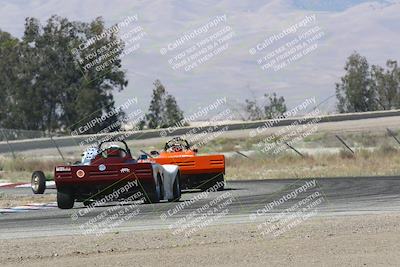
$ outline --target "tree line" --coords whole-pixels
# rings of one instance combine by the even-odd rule
[[[400,108],[400,72],[397,61],[393,60],[387,60],[385,68],[378,65],[370,65],[365,57],[355,51],[347,60],[344,68],[345,74],[336,85],[337,109],[339,113],[359,112],[396,109]]]
[[[99,17],[89,23],[70,21],[64,18],[54,15],[43,25],[35,18],[26,18],[24,33],[21,39],[15,38],[10,34],[0,30],[0,128],[32,130],[67,133],[72,132],[80,126],[85,125],[94,118],[107,114],[115,110],[115,103],[112,92],[123,90],[129,83],[121,66],[121,59],[117,57],[123,52],[124,45],[115,33],[104,35],[107,31],[103,19]],[[161,81],[156,79],[148,113],[139,124],[139,128],[163,128],[173,126],[177,122],[183,119],[183,113],[174,97],[168,93]],[[120,50],[114,54],[115,58],[109,65],[99,71],[94,68],[85,68],[78,62],[83,58],[87,58],[108,45],[116,43],[117,40],[120,44]],[[124,112],[120,111],[85,131],[85,134],[96,133],[125,118]],[[112,127],[112,131],[120,130],[122,125]],[[100,35],[106,38],[96,38],[96,42],[88,42]],[[85,49],[76,49],[84,44]],[[74,54],[74,50],[80,53]]]
[[[397,61],[388,59],[385,67],[377,65],[370,65],[365,57],[354,51],[347,59],[344,67],[345,73],[335,85],[335,89],[337,103],[336,108],[339,113],[363,112],[370,111],[400,109],[400,71]],[[275,92],[270,95],[266,94],[264,96],[268,103],[259,104],[256,98],[246,100],[245,110],[248,115],[247,120],[254,120],[269,119],[283,114],[287,110],[284,97],[278,97]]]
[[[174,96],[168,93],[161,81],[157,79],[154,83],[154,87],[150,104],[149,109],[143,120],[139,124],[139,129],[147,128],[151,129],[172,127],[184,119],[184,115],[177,102]]]
[[[96,115],[106,114],[114,109],[113,91],[117,90],[121,91],[127,86],[128,82],[125,77],[125,73],[121,68],[121,60],[117,59],[102,71],[98,71],[93,68],[84,70],[77,61],[76,57],[71,51],[81,44],[102,33],[106,30],[103,19],[98,17],[90,23],[74,22],[58,16],[52,16],[43,26],[36,18],[26,18],[24,33],[21,39],[15,38],[8,33],[0,30],[0,127],[14,129],[38,130],[49,132],[67,132],[73,130],[77,123],[84,124]],[[80,52],[82,58],[117,39],[116,34],[110,34]],[[119,113],[96,126],[90,131],[97,132],[125,114]],[[122,50],[116,53],[120,54]]]

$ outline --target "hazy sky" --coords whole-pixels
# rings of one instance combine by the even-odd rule
[[[164,83],[168,91],[175,95],[179,104],[187,114],[211,103],[218,98],[227,97],[232,106],[244,102],[245,98],[256,97],[262,101],[263,94],[274,92],[285,97],[290,108],[307,98],[315,97],[320,101],[334,93],[334,84],[343,73],[343,68],[346,58],[355,50],[366,56],[371,64],[384,64],[387,59],[400,59],[400,6],[398,1],[353,1],[279,0],[271,1],[251,0],[230,1],[226,0],[172,1],[165,0],[147,1],[74,0],[66,1],[44,0],[40,1],[16,0],[0,0],[0,28],[18,37],[22,37],[25,17],[36,17],[44,23],[51,15],[56,14],[72,20],[89,21],[99,16],[103,17],[109,27],[131,16],[137,16],[137,20],[128,29],[139,26],[144,34],[136,43],[139,47],[123,58],[123,66],[127,73],[129,85],[123,92],[115,95],[119,104],[129,97],[137,97],[139,106],[146,109],[149,104],[153,80],[159,79]],[[285,44],[291,43],[295,46],[295,39],[302,35],[309,45],[297,49],[304,54],[298,58],[292,53],[290,63],[278,69],[279,62],[269,67],[263,65],[290,50]],[[205,42],[209,39],[220,42],[201,55],[201,50],[206,48]],[[334,111],[334,97],[322,107],[327,111]],[[295,31],[279,37],[282,32],[302,23],[307,21]],[[265,46],[267,39],[277,37],[271,44]],[[200,31],[206,24],[209,29],[205,32]],[[252,54],[250,49],[256,49],[256,53]],[[162,54],[162,49],[167,49],[166,54]],[[197,51],[201,56],[195,57]],[[208,53],[213,56],[205,57]],[[196,62],[191,68],[187,67]],[[285,51],[279,50],[283,46]]]

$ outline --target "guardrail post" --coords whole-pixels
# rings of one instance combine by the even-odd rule
[[[391,136],[395,139],[398,144],[400,144],[400,142],[394,133],[393,133],[388,127],[387,130],[390,136]]]
[[[236,153],[248,159],[250,159],[248,156],[243,153],[239,151],[235,151]]]
[[[16,159],[16,155],[15,155],[14,151],[11,146],[5,133],[4,134],[4,129],[1,129],[3,135],[9,148],[10,152],[11,152],[14,159]]]
[[[349,150],[354,156],[355,152],[350,148],[351,147],[347,145],[344,140],[337,135],[334,136]]]
[[[305,156],[292,146],[290,145],[286,142],[285,143],[288,147],[294,151],[299,155],[304,158]]]
[[[50,138],[53,143],[58,151],[58,152],[63,160],[65,163],[66,161],[62,153],[57,144],[51,135],[50,134]]]

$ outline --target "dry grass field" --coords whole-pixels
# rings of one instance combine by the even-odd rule
[[[333,133],[315,133],[292,145],[303,153],[304,157],[300,156],[286,147],[281,152],[274,154],[269,151],[265,153],[260,151],[260,142],[266,137],[254,138],[229,138],[223,137],[212,140],[199,149],[201,153],[227,153],[226,168],[226,180],[252,179],[290,178],[303,177],[332,177],[355,176],[373,176],[396,175],[400,174],[400,146],[386,133],[361,132],[339,134],[354,151],[354,155],[344,148]],[[58,154],[41,159],[31,156],[17,155],[16,159],[9,157],[0,156],[0,182],[29,182],[31,173],[36,170],[44,171],[48,180],[52,179],[53,169],[55,165],[63,163]],[[163,146],[161,144],[144,145],[139,148],[146,151],[158,150]],[[80,158],[80,152],[67,154],[68,160],[74,162]],[[251,151],[248,158],[235,153],[235,151]],[[139,153],[137,147],[131,146],[134,153]]]
[[[227,159],[227,163],[226,176],[228,180],[249,179],[295,178],[308,177],[334,177],[357,176],[383,176],[400,175],[400,151],[390,147],[381,147],[374,150],[355,150],[355,157],[349,152],[342,150],[338,153],[319,153],[311,155],[307,155],[303,158],[296,154],[287,152],[274,157],[260,153],[252,155],[247,158],[238,155]]]

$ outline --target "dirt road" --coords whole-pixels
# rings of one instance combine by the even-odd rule
[[[112,233],[100,237],[92,236],[63,236],[43,238],[31,238],[7,240],[2,240],[0,247],[0,260],[3,266],[400,266],[400,214],[391,215],[387,214],[375,215],[328,217],[318,217],[312,218],[277,237],[261,235],[255,224],[220,225],[207,228],[188,238],[174,235],[168,230],[158,230],[134,232]]]

